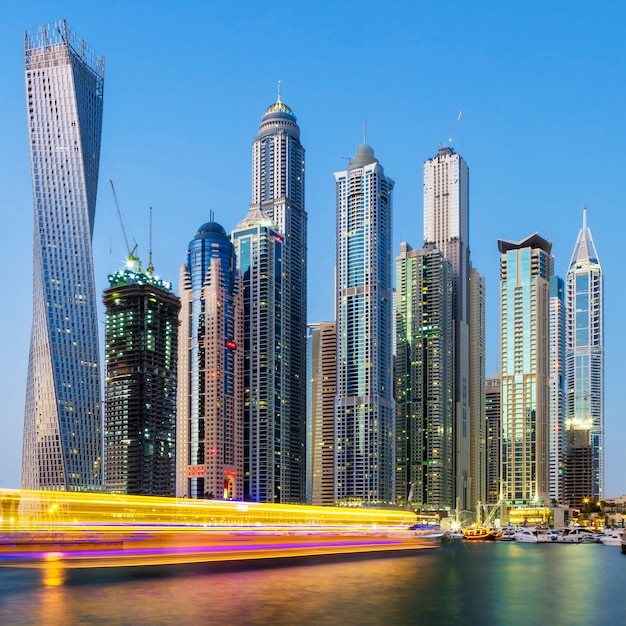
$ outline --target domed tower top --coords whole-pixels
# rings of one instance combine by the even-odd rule
[[[261,123],[258,129],[258,136],[259,138],[269,134],[274,134],[280,132],[285,132],[299,141],[300,139],[300,130],[297,124],[297,119],[291,108],[282,102],[280,91],[280,80],[278,86],[278,93],[276,102],[269,106],[266,110],[262,118]]]
[[[197,233],[194,237],[194,239],[210,238],[215,239],[224,239],[230,241],[224,229],[221,225],[214,221],[211,221],[204,224],[198,229]]]

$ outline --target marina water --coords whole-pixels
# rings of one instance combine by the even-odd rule
[[[45,570],[0,568],[0,624],[7,625],[151,624],[290,625],[341,625],[470,624],[524,624],[593,625],[626,623],[626,596],[624,582],[626,559],[619,548],[593,544],[518,544],[514,542],[472,542],[457,540],[436,549],[394,556],[311,557],[170,568],[116,568],[71,572],[56,570],[54,564]]]

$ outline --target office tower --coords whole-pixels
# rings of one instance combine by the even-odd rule
[[[361,143],[345,171],[335,173],[337,212],[337,293],[338,357],[337,394],[335,408],[335,442],[336,502],[386,503],[395,501],[394,482],[394,442],[395,436],[392,364],[392,193],[394,182],[388,178],[370,146]]]
[[[105,340],[104,466],[104,487],[107,492],[137,495],[174,496],[176,469],[175,459],[176,421],[177,351],[180,301],[172,292],[171,284],[153,275],[152,265],[144,274],[136,262],[108,277],[110,287],[103,294],[106,321]]]
[[[336,391],[337,365],[337,345],[336,324],[332,322],[322,322],[309,325],[309,335],[310,389],[308,395],[310,410],[310,436],[306,446],[310,456],[307,463],[307,475],[310,486],[310,503],[319,506],[332,506],[334,502],[334,407]]]
[[[240,273],[237,268],[234,247],[221,225],[211,221],[201,226],[189,245],[186,262],[180,270],[180,292],[181,304],[178,353],[179,381],[177,404],[177,496],[193,498],[243,499],[243,462],[243,299]]]
[[[558,504],[563,501],[564,457],[564,422],[563,418],[565,373],[564,368],[565,326],[564,279],[553,275],[550,279],[549,328],[550,345],[549,352],[550,381],[549,414],[549,467],[550,499],[552,503]]]
[[[244,442],[245,448],[244,489],[245,499],[260,502],[288,503],[296,499],[291,491],[290,434],[290,421],[285,414],[285,379],[287,366],[283,352],[284,336],[287,332],[284,303],[284,239],[274,223],[253,206],[248,215],[231,234],[243,279],[244,336],[243,349],[245,355],[243,392],[244,410]]]
[[[408,244],[403,242],[396,260],[396,288],[395,292],[396,324],[396,500],[401,504],[411,505],[423,511],[451,511],[455,509],[453,494],[454,480],[452,460],[453,456],[453,337],[452,314],[452,273],[450,261],[433,246],[420,250],[412,250]]]
[[[501,401],[500,378],[498,373],[485,380],[486,400],[485,405],[486,427],[486,503],[496,505],[500,499],[501,448]]]
[[[281,489],[279,501],[287,503],[305,502],[306,385],[307,253],[307,216],[304,206],[304,149],[300,142],[300,130],[292,110],[282,102],[279,93],[277,101],[266,110],[253,143],[252,184],[252,208],[260,210],[266,218],[270,219],[284,238],[282,254],[283,281],[282,308],[283,332],[280,349],[282,360],[281,461]]]
[[[454,366],[454,400],[455,406],[454,437],[455,500],[457,497],[462,510],[475,509],[476,503],[471,500],[471,437],[470,386],[475,382],[470,380],[470,296],[469,211],[469,170],[463,158],[450,147],[446,146],[439,149],[437,155],[424,163],[424,242],[433,244],[452,262],[453,282]]]
[[[485,278],[479,274],[475,268],[470,267],[470,321],[469,326],[470,354],[470,386],[469,390],[470,402],[470,502],[481,504],[486,504],[486,428],[485,405],[485,364],[486,334],[485,315],[486,293]]]
[[[587,223],[585,207],[583,211],[583,225],[576,242],[566,277],[566,422],[569,430],[587,430],[593,457],[593,493],[586,495],[598,501],[604,497],[604,364],[603,337],[603,276],[601,264]]]
[[[25,34],[25,70],[30,154],[34,205],[33,314],[26,394],[21,485],[23,489],[82,491],[100,490],[102,486],[102,427],[97,308],[92,249],[101,137],[104,73],[104,60],[70,29],[64,20]]]
[[[501,491],[503,500],[510,504],[547,504],[549,499],[549,358],[549,292],[552,269],[551,249],[552,243],[538,234],[534,234],[518,242],[498,240],[500,254],[501,366],[502,449]]]

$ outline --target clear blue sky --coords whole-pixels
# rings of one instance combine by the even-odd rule
[[[605,359],[606,496],[626,494],[626,469],[622,462],[626,428],[621,392],[626,338],[621,326],[626,305],[619,269],[625,219],[624,167],[620,149],[625,144],[626,66],[623,39],[626,5],[616,0],[593,6],[587,2],[414,2],[298,2],[286,3],[134,0],[31,2],[4,5],[0,31],[0,202],[4,224],[0,232],[0,264],[5,268],[3,300],[0,306],[0,487],[19,486],[25,385],[31,321],[32,249],[32,202],[26,123],[23,66],[23,31],[64,18],[79,35],[106,58],[104,126],[94,244],[97,290],[107,288],[107,274],[121,267],[126,252],[108,180],[113,179],[129,231],[147,260],[149,206],[154,208],[153,262],[160,276],[173,282],[178,294],[178,274],[190,240],[212,212],[228,232],[246,215],[251,196],[251,145],[264,110],[275,101],[277,80],[282,80],[282,100],[296,112],[306,150],[306,207],[309,217],[309,321],[332,320],[335,231],[334,171],[342,170],[363,138],[363,119],[367,118],[367,140],[396,185],[394,193],[395,257],[402,239],[419,248],[423,237],[422,166],[449,137],[460,109],[464,112],[452,142],[470,167],[470,244],[473,263],[487,279],[487,376],[497,371],[499,342],[497,238],[518,240],[538,231],[553,241],[556,273],[564,277],[582,220],[582,206],[587,205],[589,223],[605,273]]]

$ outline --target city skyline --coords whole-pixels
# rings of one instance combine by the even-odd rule
[[[173,97],[125,99],[122,94],[150,94],[155,68],[148,62],[134,84],[130,80],[133,64],[121,67],[122,54],[139,54],[129,38],[140,17],[130,5],[128,26],[121,25],[114,43],[104,25],[116,14],[106,15],[102,26],[77,4],[64,17],[98,50],[107,53],[108,67],[101,180],[115,179],[124,212],[146,255],[147,207],[155,205],[155,256],[160,273],[170,279],[176,275],[191,231],[206,220],[211,209],[228,232],[246,212],[249,196],[249,158],[254,126],[261,112],[275,99],[277,79],[282,79],[283,97],[297,114],[307,148],[307,205],[309,209],[310,266],[315,266],[314,283],[310,285],[309,322],[332,320],[332,268],[334,193],[332,176],[361,134],[362,117],[367,117],[369,141],[396,181],[394,208],[394,258],[401,239],[421,245],[421,165],[447,137],[461,107],[464,111],[452,143],[472,170],[470,247],[475,266],[487,276],[487,376],[497,369],[497,256],[493,246],[498,237],[518,238],[537,230],[553,241],[557,274],[564,275],[584,205],[608,277],[617,275],[615,255],[619,228],[608,228],[609,218],[621,219],[612,162],[600,164],[599,153],[609,139],[619,143],[622,131],[615,124],[624,99],[622,90],[612,88],[623,74],[623,59],[606,34],[612,27],[589,15],[547,10],[539,22],[522,9],[492,13],[480,40],[461,31],[462,18],[451,20],[449,11],[430,9],[419,12],[414,35],[393,18],[388,34],[378,35],[367,46],[378,46],[383,61],[393,53],[396,64],[377,98],[372,86],[360,85],[354,94],[347,93],[325,70],[327,63],[359,45],[353,25],[346,43],[341,45],[337,27],[331,27],[329,55],[312,62],[310,34],[304,38],[304,68],[282,57],[251,78],[246,65],[252,57],[235,56],[232,47],[215,73],[205,121],[200,128],[189,125]],[[12,10],[2,28],[4,57],[3,77],[9,94],[2,115],[15,127],[1,129],[10,160],[2,171],[9,182],[5,206],[15,225],[3,240],[3,263],[14,268],[7,281],[17,309],[4,312],[4,326],[13,330],[3,341],[1,352],[15,356],[3,369],[3,392],[8,401],[4,419],[8,421],[0,478],[13,487],[19,470],[19,446],[28,335],[31,280],[29,261],[14,262],[28,246],[32,224],[20,52],[22,31],[64,16],[35,5],[27,10]],[[617,381],[621,340],[617,318],[621,296],[607,279],[605,335],[608,339],[605,422],[607,431],[607,496],[619,495],[625,488],[619,473],[620,422]],[[406,48],[414,60],[435,41],[434,35],[451,31],[434,64],[443,75],[467,45],[473,86],[464,78],[448,86],[446,99],[424,100],[412,84],[398,80],[410,70],[399,54]],[[112,198],[101,183],[94,240],[97,290],[104,290],[107,275],[121,266],[124,253]],[[195,84],[188,70],[173,74],[174,65],[182,69],[193,44],[182,36],[195,13],[187,6],[177,11],[167,29],[176,45],[171,62],[159,67],[165,81],[191,97],[198,94],[183,87]],[[211,111],[222,111],[225,97],[238,126],[224,140]],[[419,64],[421,86],[444,87],[425,61]],[[219,26],[231,18],[245,34],[248,26],[222,9],[212,15]],[[293,15],[255,15],[271,29]],[[522,42],[529,31],[540,41],[533,57]],[[209,152],[223,162],[207,179]],[[316,17],[306,23],[313,36],[326,22]],[[506,168],[488,155],[507,150]],[[164,29],[155,16],[140,29]],[[491,84],[481,93],[480,66]],[[236,82],[226,81],[226,74],[245,83],[245,97]],[[383,42],[405,39],[384,53]],[[585,32],[588,46],[578,48],[579,33]],[[518,17],[516,31],[506,30],[507,22]],[[155,113],[166,123],[158,128],[151,121]],[[610,82],[598,80],[604,71],[612,75]],[[594,89],[580,88],[585,79]]]

